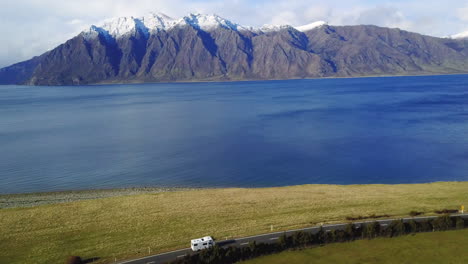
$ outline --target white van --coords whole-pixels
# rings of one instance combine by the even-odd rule
[[[191,240],[191,249],[194,251],[199,251],[201,250],[210,248],[214,246],[215,244],[215,242],[212,237],[208,236],[198,239],[195,239]]]

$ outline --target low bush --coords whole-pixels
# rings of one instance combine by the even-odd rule
[[[381,236],[394,237],[403,235],[407,233],[407,229],[405,225],[402,220],[393,220],[384,230],[383,228]]]
[[[84,263],[80,257],[78,256],[69,256],[66,261],[65,263],[68,264],[82,264]]]
[[[420,226],[415,220],[411,219],[409,222],[405,223],[407,233],[413,233],[420,232],[419,229],[420,231]]]
[[[439,214],[454,214],[460,212],[456,209],[443,209],[441,210],[435,210],[434,213]]]
[[[346,220],[349,221],[354,221],[370,219],[387,218],[391,216],[389,215],[381,215],[371,214],[373,215],[365,216],[359,216],[355,217],[351,216],[346,217]]]
[[[365,238],[372,239],[376,237],[380,234],[380,224],[379,224],[376,222],[366,223],[364,230],[363,228],[363,238]]]
[[[453,219],[448,215],[444,215],[433,220],[432,222],[433,230],[436,231],[443,231],[448,230],[455,226],[454,223],[455,222],[451,220]]]
[[[457,217],[455,221],[455,225],[456,229],[461,229],[465,228],[465,222],[461,217]]]
[[[423,212],[416,211],[412,211],[408,214],[413,217],[418,216],[424,214]]]

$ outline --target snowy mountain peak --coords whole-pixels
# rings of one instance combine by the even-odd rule
[[[258,29],[263,32],[271,32],[278,31],[286,29],[290,29],[293,28],[301,32],[305,32],[313,29],[316,28],[320,27],[324,25],[327,25],[327,23],[323,21],[318,21],[309,24],[297,27],[292,27],[288,25],[269,25],[267,24]]]
[[[86,39],[96,37],[100,34],[104,34],[113,38],[118,38],[128,34],[134,33],[138,30],[148,35],[159,30],[169,30],[177,26],[191,26],[202,30],[209,31],[219,27],[221,27],[237,31],[245,28],[239,25],[217,15],[207,15],[196,13],[192,13],[180,19],[174,19],[162,13],[151,13],[140,18],[130,17],[123,17],[106,20],[103,22],[101,26],[92,26],[86,31],[82,32]]]
[[[468,31],[466,31],[464,32],[450,36],[450,38],[455,39],[463,39],[468,38]]]
[[[295,29],[299,31],[304,32],[320,27],[324,25],[327,25],[327,23],[323,21],[318,21],[306,25],[295,27]]]
[[[102,34],[116,38],[129,34],[135,33],[138,30],[143,33],[147,35],[154,31],[165,30],[169,28],[174,26],[178,21],[164,14],[160,13],[151,13],[147,15],[139,18],[131,17],[122,17],[110,19],[104,21],[101,26],[91,26],[89,30],[82,32],[85,38],[91,38],[97,36],[98,34]]]
[[[102,34],[107,38],[111,38],[115,39],[130,34],[135,34],[139,32],[149,37],[150,34],[160,31],[168,31],[175,27],[179,27],[190,26],[205,31],[211,31],[217,28],[223,28],[236,31],[248,31],[261,32],[265,33],[294,28],[288,25],[265,25],[260,28],[244,27],[238,24],[214,14],[209,15],[197,13],[192,13],[179,19],[172,18],[162,13],[158,13],[154,12],[142,17],[122,17],[106,20],[99,26],[92,25],[87,31],[81,33],[87,39],[94,38]],[[295,28],[296,30],[304,32],[326,24],[323,20]]]
[[[208,31],[216,28],[221,27],[237,31],[238,30],[243,27],[226,19],[214,14],[210,15],[206,15],[197,13],[192,13],[182,19],[186,22],[186,23],[194,27],[204,30]]]
[[[151,32],[161,30],[165,30],[172,27],[178,22],[177,20],[166,15],[162,13],[150,13],[150,14],[141,18],[140,20],[143,24],[148,30],[148,32]]]
[[[142,26],[137,23],[137,19],[133,17],[119,17],[121,18],[112,19],[105,21],[105,23],[100,27],[107,31],[110,35],[115,36],[119,36],[124,35],[135,30],[138,26]]]

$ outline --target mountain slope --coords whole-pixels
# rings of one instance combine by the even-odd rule
[[[142,18],[120,18],[107,21],[100,27],[93,26],[72,39],[41,56],[0,70],[0,84],[62,85],[139,82],[234,80],[307,78],[312,77],[341,77],[385,75],[460,73],[468,73],[468,40],[436,38],[400,30],[370,26],[330,26],[322,21],[295,28],[288,26],[268,26],[257,28],[244,27],[215,15],[192,14],[180,19],[173,19],[162,14],[151,14]]]

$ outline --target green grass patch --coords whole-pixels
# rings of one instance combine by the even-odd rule
[[[343,222],[348,217],[379,215],[388,215],[392,217],[406,216],[412,211],[422,212],[426,215],[434,214],[435,210],[458,207],[462,204],[468,204],[468,182],[408,185],[361,185],[347,186],[325,185],[311,185],[276,188],[252,189],[218,189],[168,192],[107,198],[24,208],[0,209],[0,263],[63,263],[68,255],[77,255],[86,259],[99,257],[97,264],[147,255],[150,247],[153,254],[170,250],[189,247],[189,239],[210,235],[218,239],[238,237],[270,232],[271,224],[278,231],[309,226],[324,222]]]
[[[362,240],[345,243],[331,244],[320,247],[302,250],[290,251],[263,257],[244,262],[246,264],[261,264],[265,263],[272,264],[306,263],[321,264],[338,263],[355,264],[378,263],[382,264],[405,263],[417,264],[438,263],[468,263],[468,229],[442,232],[426,233],[415,234],[396,238],[379,238],[371,240]]]

